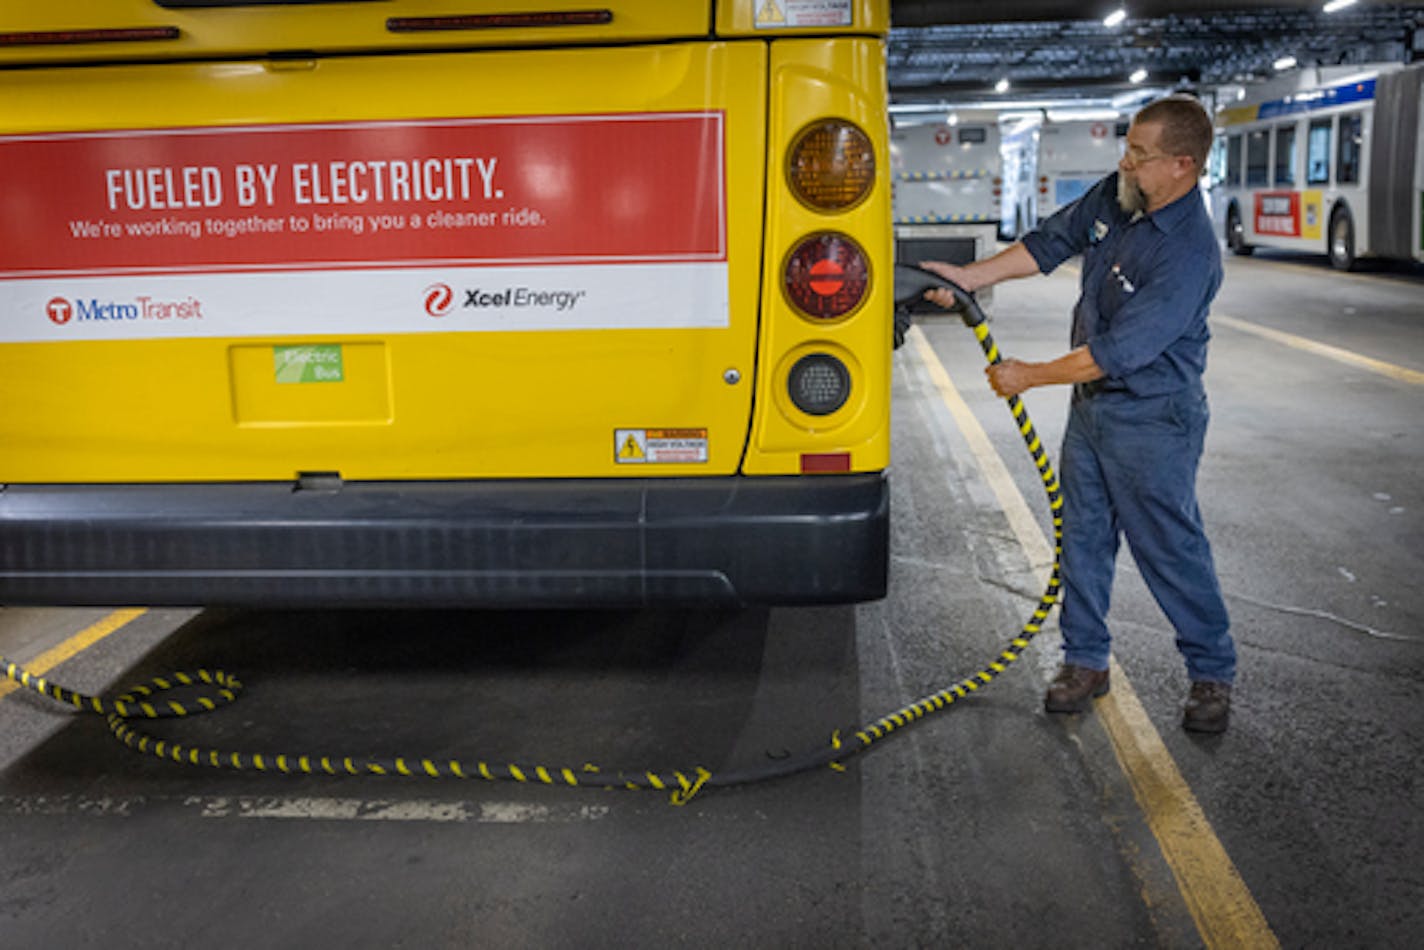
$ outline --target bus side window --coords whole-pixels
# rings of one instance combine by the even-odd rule
[[[1332,119],[1326,118],[1312,120],[1309,127],[1307,147],[1307,184],[1325,184],[1329,182],[1330,172],[1330,139]]]
[[[1259,187],[1268,185],[1269,163],[1269,142],[1267,130],[1262,129],[1247,133],[1246,152],[1246,187]]]
[[[1273,182],[1275,186],[1292,186],[1295,182],[1296,154],[1296,125],[1278,126],[1275,130],[1275,153]]]
[[[1340,115],[1339,126],[1337,176],[1337,184],[1356,183],[1360,182],[1360,167],[1362,136],[1362,114]]]
[[[1242,157],[1242,139],[1240,134],[1228,136],[1227,143],[1226,176],[1226,184],[1230,187],[1239,187],[1241,183]]]

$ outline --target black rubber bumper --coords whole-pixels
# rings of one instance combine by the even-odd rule
[[[888,482],[879,473],[847,476],[617,480],[358,482],[295,491],[291,483],[120,485],[12,485],[0,487],[0,603],[40,605],[345,606],[574,606],[802,604],[856,602],[885,596],[888,553]]]

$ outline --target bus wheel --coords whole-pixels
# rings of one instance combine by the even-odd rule
[[[1332,215],[1330,224],[1328,253],[1331,266],[1338,270],[1345,271],[1352,270],[1356,261],[1354,228],[1352,217],[1348,209],[1342,206],[1336,209]]]
[[[1242,256],[1249,256],[1254,251],[1253,247],[1245,243],[1244,234],[1244,228],[1238,208],[1234,205],[1228,211],[1226,233],[1227,244],[1233,253]]]

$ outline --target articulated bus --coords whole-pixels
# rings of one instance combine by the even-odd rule
[[[1361,256],[1424,259],[1424,148],[1421,144],[1421,88],[1424,66],[1373,70],[1256,103],[1226,108],[1217,114],[1219,131],[1211,162],[1212,205],[1228,245],[1236,254],[1249,254],[1258,246],[1327,254],[1333,267],[1348,271]]]
[[[890,20],[887,0],[615,0],[565,11],[537,0],[264,0],[8,0],[0,9],[0,604],[533,605],[850,603],[884,596],[887,566],[892,243],[884,42]]]

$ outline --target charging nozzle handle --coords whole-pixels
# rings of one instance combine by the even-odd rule
[[[966,326],[973,327],[985,322],[986,317],[973,294],[953,282],[919,266],[896,263],[894,269],[894,300],[897,308],[906,308],[922,298],[927,290],[938,288],[950,290],[958,305],[955,309],[959,311]]]

